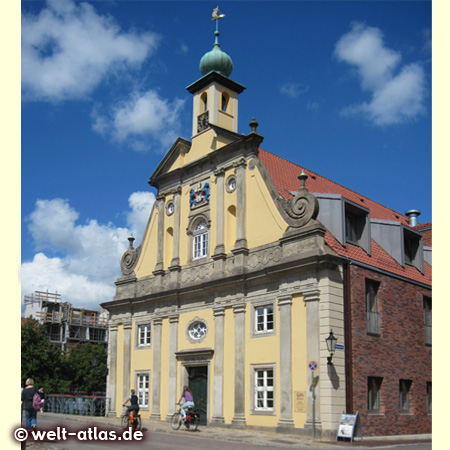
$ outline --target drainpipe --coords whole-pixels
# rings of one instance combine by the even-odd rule
[[[353,365],[352,354],[352,335],[351,300],[351,276],[350,271],[351,261],[347,259],[343,264],[344,290],[343,294],[344,298],[344,334],[345,356],[346,398],[346,414],[354,414],[353,395],[353,374],[352,369]]]

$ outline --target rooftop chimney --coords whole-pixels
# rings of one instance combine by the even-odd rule
[[[418,210],[409,210],[405,212],[405,214],[409,219],[409,225],[412,227],[414,227],[418,225],[418,219],[417,221],[418,216],[422,213]]]

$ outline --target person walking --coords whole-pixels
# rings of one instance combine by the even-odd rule
[[[26,380],[26,387],[23,389],[21,397],[23,410],[25,411],[25,424],[27,430],[32,429],[36,429],[37,423],[37,411],[33,405],[33,401],[34,395],[39,392],[34,385],[34,381],[31,377]]]

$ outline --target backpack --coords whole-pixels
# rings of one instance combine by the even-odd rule
[[[38,392],[36,392],[33,397],[33,404],[32,402],[33,409],[37,410],[36,411],[40,410],[43,404],[43,401],[42,401]]]

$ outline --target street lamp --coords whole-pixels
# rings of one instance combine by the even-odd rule
[[[332,365],[332,359],[335,352],[336,346],[337,338],[334,337],[332,330],[331,330],[329,336],[325,339],[328,351],[330,355],[327,359],[327,363],[328,365]]]

